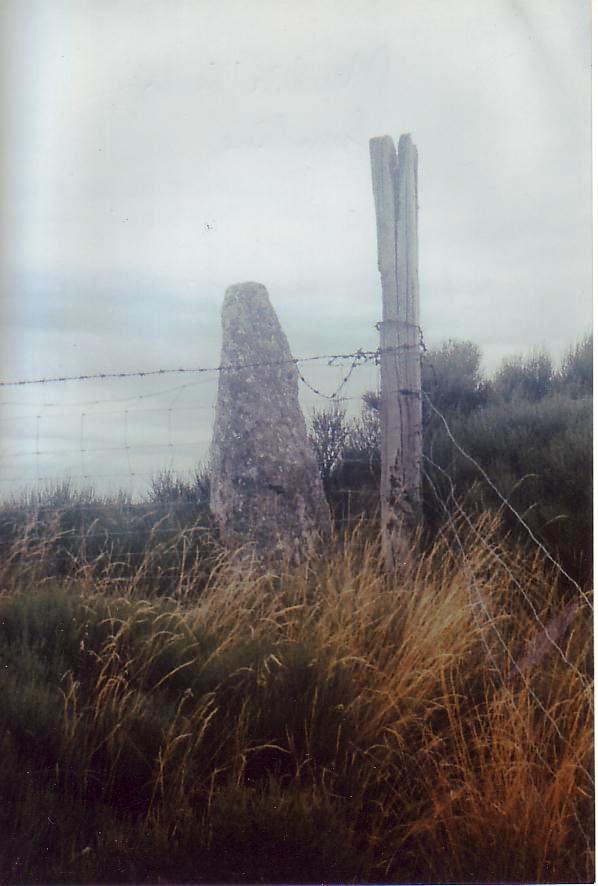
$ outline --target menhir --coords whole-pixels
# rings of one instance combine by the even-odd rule
[[[313,449],[308,439],[305,421],[298,399],[298,372],[285,335],[270,302],[266,288],[258,283],[248,282],[231,286],[226,292],[222,313],[223,341],[216,413],[211,452],[211,491],[210,506],[219,528],[221,540],[229,548],[251,550],[260,557],[296,560],[311,552],[317,540],[330,532],[330,515]]]

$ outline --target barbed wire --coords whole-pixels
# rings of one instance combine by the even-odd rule
[[[324,393],[315,387],[304,377],[302,373],[298,370],[300,380],[306,387],[319,397],[332,401],[343,401],[354,398],[339,397],[341,392],[348,382],[357,366],[362,365],[372,360],[371,354],[377,355],[379,352],[366,353],[360,349],[353,355],[352,362],[348,372],[343,378],[334,392],[330,395]],[[334,365],[336,358],[332,358],[327,365],[331,366]]]
[[[278,360],[232,363],[209,367],[196,367],[162,368],[157,369],[114,372],[103,372],[6,381],[0,381],[0,388],[42,385],[57,383],[120,379],[142,378],[175,374],[192,374],[217,373],[295,364],[295,365],[322,360],[327,360],[331,366],[334,362],[346,360],[377,361],[381,353],[380,349],[366,350],[360,348],[353,352],[315,355],[296,358],[292,357]],[[397,348],[384,350],[395,351]]]
[[[184,477],[188,483],[193,469],[174,471],[174,451],[182,445],[193,449],[202,444],[202,440],[188,440],[183,444],[174,442],[172,420],[173,412],[192,411],[202,407],[176,404],[180,394],[200,383],[192,382],[149,394],[123,398],[125,403],[154,396],[174,395],[168,407],[144,407],[81,413],[80,446],[57,449],[43,448],[40,424],[45,417],[38,413],[30,418],[35,418],[35,449],[12,454],[0,453],[0,461],[27,458],[34,458],[38,501],[32,493],[24,501],[8,500],[0,503],[0,519],[13,511],[25,508],[41,515],[46,512],[65,510],[95,514],[104,510],[114,515],[115,506],[140,523],[131,525],[98,526],[79,533],[69,530],[66,537],[75,540],[109,539],[110,535],[133,538],[141,532],[173,536],[179,527],[147,527],[147,520],[168,511],[177,520],[176,514],[187,514],[207,508],[207,498],[198,491],[197,498],[149,498],[147,491],[144,498],[131,501],[79,502],[75,500],[42,502],[44,493],[39,484],[56,484],[56,476],[41,473],[41,459],[48,456],[81,455],[81,472],[68,474],[68,481],[91,483],[116,479],[134,481],[148,477],[153,483],[162,472],[173,478]],[[300,381],[316,396],[333,403],[362,397],[340,397],[356,368],[369,364],[378,365],[384,350],[366,351],[359,349],[351,353],[324,355],[289,360],[231,364],[219,367],[130,373],[117,373],[30,380],[0,384],[0,386],[100,379],[141,377],[169,372],[215,372],[241,370],[294,363],[297,367]],[[517,579],[506,561],[479,531],[458,501],[452,477],[426,454],[426,461],[448,481],[452,506],[509,577],[527,604],[541,634],[565,664],[573,670],[586,688],[590,685],[556,640],[522,583]],[[510,512],[550,563],[573,584],[588,607],[592,609],[590,598],[553,556],[475,458],[464,449],[455,437],[446,418],[425,390],[422,395],[433,413],[439,418],[452,446],[473,465],[501,503],[501,508]],[[470,583],[478,605],[472,605],[472,612],[490,659],[499,674],[500,670],[488,641],[480,614],[496,636],[511,666],[511,672],[519,675],[561,738],[559,726],[529,685],[526,674],[503,637],[472,571]],[[138,413],[167,413],[167,442],[132,444],[129,417]],[[299,368],[300,363],[326,360],[329,367],[350,360],[350,366],[333,392],[327,394],[309,382]],[[91,446],[86,435],[85,420],[97,416],[122,415],[122,444],[105,446]],[[374,493],[371,489],[343,485],[330,491],[347,500],[334,520],[338,528],[353,524],[362,511],[361,500],[368,501]],[[152,450],[167,449],[171,455],[170,466],[150,471],[136,469],[132,459],[132,450]],[[86,457],[99,453],[113,453],[121,450],[126,458],[126,470],[97,473],[86,467]],[[447,503],[441,500],[430,474],[424,470],[431,488],[441,505],[454,538],[467,566],[465,548]],[[367,460],[347,454],[340,459],[343,464],[365,465]],[[0,477],[0,484],[22,485],[23,476]],[[418,347],[422,361],[427,349],[421,329]],[[92,406],[103,401],[91,401]]]
[[[64,400],[46,400],[40,404],[19,400],[16,414],[1,416],[3,427],[23,422],[23,432],[15,432],[0,452],[0,465],[25,465],[24,474],[13,470],[10,475],[0,476],[0,488],[48,485],[67,475],[77,484],[97,483],[102,485],[110,481],[127,480],[139,491],[139,483],[161,470],[174,468],[175,456],[182,449],[202,451],[208,440],[189,439],[189,420],[176,427],[182,429],[184,440],[176,440],[173,430],[174,413],[191,415],[198,410],[213,412],[216,404],[180,402],[181,396],[215,380],[207,377],[180,385],[163,387],[129,396],[97,397],[71,404]],[[0,382],[3,387],[97,380],[103,382],[119,379],[144,378],[150,375],[164,375],[171,371],[210,373],[214,376],[223,371],[241,371],[292,364],[296,365],[300,381],[317,397],[332,400],[339,399],[356,367],[378,362],[378,351],[365,351],[361,347],[355,351],[312,355],[295,359],[236,362],[214,367],[181,368],[173,370],[161,369],[128,373],[101,373],[26,379]],[[327,368],[349,361],[351,365],[331,395],[311,384],[298,366],[303,363],[325,363]],[[168,441],[149,442],[142,421],[153,416],[164,415],[162,435],[166,429]],[[138,453],[146,458],[164,451],[170,460],[151,471],[143,470],[144,465],[134,464]],[[119,454],[126,460],[124,469],[98,471],[98,457]],[[150,398],[168,398],[169,406],[146,403]],[[55,477],[44,468],[49,459],[55,459]],[[68,462],[77,456],[80,463],[78,471]],[[343,401],[360,401],[362,397],[345,395]],[[46,441],[59,437],[61,445],[47,445]],[[16,401],[4,400],[3,406],[17,406]],[[123,403],[124,409],[109,407]],[[115,439],[118,433],[123,439],[120,443]],[[28,405],[31,411],[20,411]],[[101,439],[110,434],[107,443]],[[52,424],[62,420],[62,425]]]
[[[342,402],[361,399],[361,397],[339,397],[357,367],[368,364],[379,365],[383,354],[415,349],[423,353],[427,351],[423,336],[423,330],[417,325],[420,335],[420,342],[416,345],[401,345],[390,348],[367,350],[360,348],[352,352],[314,355],[296,358],[291,357],[283,360],[246,362],[223,364],[213,367],[186,367],[114,372],[104,372],[4,381],[0,381],[0,388],[35,386],[72,382],[99,381],[140,378],[173,374],[205,373],[218,373],[288,365],[293,365],[297,367],[299,379],[314,395],[329,401]],[[326,360],[329,367],[339,362],[351,360],[351,366],[332,394],[328,394],[311,383],[299,369],[300,364]],[[80,406],[90,406],[110,402],[127,402],[141,400],[172,393],[177,394],[203,382],[191,382],[187,384],[146,394],[136,394],[129,397],[98,399],[71,404],[65,404],[60,401],[39,404],[38,408],[48,408],[67,405]],[[31,405],[25,401],[0,401],[0,406]],[[14,419],[5,418],[0,421],[9,421]],[[16,417],[22,421],[26,417]]]
[[[174,412],[214,408],[212,404],[174,405],[184,391],[204,382],[197,381],[157,391],[123,398],[114,402],[127,402],[172,394],[174,398],[168,407],[128,408],[124,410],[103,410],[99,412],[81,412],[80,447],[53,449],[42,448],[40,422],[73,414],[66,412],[46,417],[40,413],[1,419],[2,422],[35,420],[35,448],[30,451],[0,454],[0,461],[16,460],[20,458],[36,458],[36,482],[50,482],[55,478],[41,475],[40,459],[49,455],[80,455],[82,469],[75,479],[88,481],[94,479],[152,476],[157,472],[134,471],[131,459],[131,450],[168,448],[171,453],[171,466],[175,447],[182,445],[188,447],[199,446],[203,441],[186,441],[183,445],[173,440],[172,416]],[[411,324],[419,331],[419,340],[417,344],[384,349],[366,350],[359,348],[355,351],[276,360],[230,363],[212,367],[163,368],[130,372],[106,372],[0,382],[0,387],[4,387],[98,380],[141,378],[177,373],[217,373],[293,364],[297,366],[300,381],[316,396],[333,403],[348,400],[361,400],[363,396],[355,397],[340,397],[357,367],[369,364],[379,365],[383,354],[405,348],[417,348],[422,362],[427,350],[422,327],[418,324]],[[423,390],[423,396],[433,413],[439,417],[450,441],[457,451],[474,466],[505,508],[509,510],[542,553],[577,590],[591,609],[592,603],[579,584],[556,560],[522,517],[501,492],[481,465],[456,440],[445,417],[435,405],[427,392]],[[129,421],[130,415],[149,413],[167,413],[168,443],[131,443]],[[89,446],[85,433],[85,422],[88,418],[101,418],[110,415],[123,415],[123,443],[119,446]],[[300,364],[317,362],[326,361],[328,367],[351,360],[349,368],[331,395],[312,384],[299,369]],[[126,455],[128,472],[94,473],[85,469],[85,456],[104,452],[121,451]],[[0,483],[18,483],[21,477],[0,478]],[[86,405],[94,405],[111,401],[107,400],[87,401]],[[361,459],[345,459],[359,464]],[[59,404],[46,403],[47,408]]]

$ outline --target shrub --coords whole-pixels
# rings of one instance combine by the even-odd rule
[[[338,466],[342,459],[350,432],[345,411],[335,404],[329,408],[320,410],[313,410],[309,438],[316,453],[317,461],[326,494],[330,495],[330,489],[333,473]]]
[[[535,402],[540,400],[552,391],[555,379],[554,369],[550,355],[545,350],[536,350],[526,357],[518,356],[506,359],[492,380],[492,391],[495,397],[509,402],[514,399],[521,398]]]
[[[524,517],[533,530],[548,546],[554,556],[562,559],[565,566],[586,581],[590,573],[592,560],[592,405],[590,400],[573,400],[562,396],[547,397],[537,403],[522,399],[497,404],[466,417],[453,419],[450,423],[454,435],[464,450],[480,463],[498,488]],[[442,501],[450,501],[455,496],[468,502],[468,506],[477,510],[500,507],[500,501],[472,463],[462,457],[450,441],[441,423],[438,419],[429,429],[426,444],[427,468],[426,500],[428,517],[435,526],[446,518],[433,487],[439,491]],[[502,511],[507,524],[522,540],[521,528],[508,512]]]
[[[568,396],[575,398],[592,396],[593,388],[593,335],[590,333],[584,337],[574,346],[568,349],[563,359],[558,376],[558,380],[561,388]]]
[[[195,563],[198,583],[209,575],[214,548],[214,529],[207,502],[206,478],[200,471],[189,484],[168,474],[157,477],[146,501],[133,501],[129,495],[98,496],[92,488],[77,490],[67,481],[54,487],[29,492],[0,505],[0,550],[5,574],[25,563],[30,581],[35,582],[58,578],[87,576],[89,580],[100,581],[115,585],[136,575],[140,583],[166,594],[175,592],[180,574],[181,559]]]
[[[586,580],[591,570],[592,552],[591,474],[592,470],[592,408],[586,392],[591,389],[591,335],[570,350],[559,373],[554,373],[549,357],[541,352],[507,361],[490,384],[481,377],[479,350],[469,342],[449,342],[429,354],[434,370],[424,368],[424,390],[431,399],[424,398],[424,449],[425,455],[424,508],[429,538],[446,518],[446,508],[454,508],[454,499],[465,500],[477,511],[488,508],[501,509],[500,499],[486,486],[476,468],[456,451],[431,403],[446,417],[463,449],[478,461],[504,495],[509,496],[556,558],[560,556],[579,579]],[[379,504],[380,460],[379,394],[373,391],[365,395],[360,419],[346,420],[344,413],[335,415],[337,440],[342,441],[326,479],[326,492],[338,525],[344,526],[361,517],[376,517]],[[520,528],[502,508],[507,524],[521,539]]]
[[[468,414],[486,403],[488,396],[488,386],[482,375],[481,368],[481,353],[479,347],[470,341],[458,341],[450,340],[438,348],[429,350],[422,360],[422,388],[436,407],[442,412],[457,412]]]
[[[377,495],[374,490],[378,483],[380,464],[380,426],[377,406],[371,406],[364,400],[361,417],[348,419],[345,411],[336,406],[313,413],[310,438],[316,452],[326,496],[337,528],[348,529],[365,516],[374,517],[377,511]]]
[[[148,500],[154,504],[159,504],[167,508],[171,505],[185,503],[200,506],[205,506],[209,503],[210,491],[210,481],[207,469],[198,467],[189,479],[185,479],[172,471],[168,470],[161,471],[151,479]]]

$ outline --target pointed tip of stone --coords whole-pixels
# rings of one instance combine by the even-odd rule
[[[262,284],[254,281],[249,281],[230,285],[226,290],[222,306],[222,317],[224,325],[245,326],[249,329],[256,324],[271,324],[278,325],[278,321],[266,287]]]
[[[229,311],[238,308],[242,305],[267,308],[271,309],[271,305],[268,292],[266,288],[263,284],[253,281],[245,281],[247,282],[233,284],[226,289],[223,305],[223,310]]]
[[[263,284],[253,281],[248,281],[234,284],[228,287],[225,294],[226,296],[233,295],[237,296],[261,294],[267,294],[267,289]]]

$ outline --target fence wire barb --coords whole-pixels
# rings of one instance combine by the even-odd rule
[[[379,349],[373,350],[364,350],[360,348],[356,351],[347,353],[326,354],[272,361],[265,361],[223,364],[212,367],[187,367],[115,372],[106,372],[48,377],[43,378],[0,381],[0,387],[20,387],[34,385],[44,385],[55,383],[116,379],[139,378],[177,374],[193,374],[216,373],[294,364],[299,364],[321,360],[335,361],[360,359],[366,362],[370,360],[375,361],[380,353]]]

